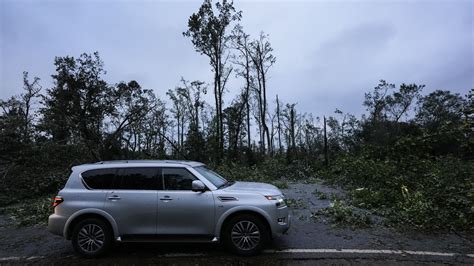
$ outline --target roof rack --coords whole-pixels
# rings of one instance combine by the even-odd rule
[[[196,164],[200,164],[202,163],[193,161],[185,160],[110,160],[108,161],[101,161],[94,163],[97,164],[109,164],[132,163],[161,163],[180,164],[189,164],[187,165]]]

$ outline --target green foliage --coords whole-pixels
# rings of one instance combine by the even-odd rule
[[[311,217],[316,220],[326,217],[330,219],[331,224],[338,226],[349,226],[355,228],[361,228],[368,227],[372,224],[372,220],[368,214],[355,211],[354,207],[347,205],[343,200],[336,199],[329,207],[321,209],[316,212],[312,213]]]
[[[215,166],[216,171],[230,180],[243,180],[259,182],[269,182],[279,184],[284,181],[299,181],[307,179],[314,176],[315,172],[313,168],[310,164],[300,161],[296,161],[291,164],[287,165],[283,159],[273,159],[269,158],[257,165],[250,166],[233,163],[224,164]]]
[[[74,165],[94,161],[88,155],[87,151],[83,146],[62,145],[51,143],[46,143],[42,145],[33,146],[23,150],[21,160],[18,160],[4,168],[3,173],[0,177],[1,186],[0,187],[0,206],[6,205],[21,200],[29,199],[56,192],[63,187],[70,173],[70,168]]]
[[[322,200],[326,200],[329,199],[327,195],[328,194],[322,193],[324,192],[318,191],[317,189],[312,193],[315,194],[318,198],[318,199]]]
[[[288,187],[288,183],[285,181],[274,181],[271,183],[277,187],[277,188],[282,189],[287,189]]]
[[[447,123],[458,124],[461,122],[463,109],[467,102],[458,94],[454,94],[449,91],[437,90],[421,98],[419,102],[420,106],[416,118],[420,123],[432,131],[439,129],[443,124]]]
[[[286,198],[285,201],[287,205],[288,206],[294,209],[301,209],[306,207],[306,206],[305,202],[301,199]]]
[[[352,151],[339,154],[332,162],[329,168],[320,171],[320,175],[326,177],[332,182],[342,185],[347,189],[354,205],[363,208],[367,208],[387,217],[392,225],[428,230],[474,230],[474,199],[473,195],[474,183],[473,177],[474,165],[472,158],[474,142],[470,112],[471,103],[457,94],[453,94],[448,91],[436,91],[423,97],[418,94],[422,87],[411,85],[402,85],[398,92],[391,93],[395,86],[382,81],[372,92],[367,94],[365,104],[372,115],[367,119],[362,121],[360,131],[353,135],[359,141]],[[410,103],[419,98],[416,118],[406,122],[399,122],[401,111],[408,109]]]
[[[360,156],[344,156],[335,161],[331,168],[323,173],[334,182],[342,185],[350,190],[353,203],[357,206],[371,209],[388,217],[393,224],[402,225],[423,229],[449,229],[472,230],[474,226],[474,201],[472,173],[474,172],[474,165],[472,161],[467,162],[453,157],[446,157],[429,160],[411,157],[402,159],[398,161],[390,160],[378,160]]]

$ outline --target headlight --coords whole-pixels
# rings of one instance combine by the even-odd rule
[[[276,201],[276,206],[279,207],[286,206],[286,203],[285,203],[283,195],[269,195],[264,197],[268,200],[275,201]]]

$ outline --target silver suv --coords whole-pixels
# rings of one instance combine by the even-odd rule
[[[286,232],[290,225],[290,215],[281,191],[273,185],[262,183],[228,181],[201,163],[189,161],[109,161],[92,164],[86,164],[73,167],[72,172],[65,186],[53,200],[54,212],[49,218],[48,228],[50,232],[71,240],[75,251],[86,257],[95,257],[105,254],[115,242],[144,241],[169,242],[222,242],[232,251],[241,255],[252,255],[257,253],[277,234]]]

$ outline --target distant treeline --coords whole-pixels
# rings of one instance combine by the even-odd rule
[[[262,33],[255,39],[248,35],[239,24],[242,14],[234,8],[231,2],[219,2],[213,7],[211,1],[205,1],[197,12],[192,14],[183,38],[191,40],[197,52],[208,58],[214,78],[209,85],[203,81],[189,81],[183,78],[180,86],[169,90],[165,95],[155,95],[153,90],[142,88],[136,80],[111,84],[104,81],[104,65],[98,53],[81,55],[77,58],[67,56],[55,58],[54,86],[45,89],[41,87],[39,78],[30,79],[25,71],[23,94],[0,101],[0,154],[1,202],[5,204],[19,197],[41,195],[54,192],[62,183],[71,165],[87,162],[117,159],[190,159],[218,165],[258,165],[267,160],[279,160],[283,164],[304,163],[317,170],[328,164],[325,175],[347,185],[368,187],[375,191],[391,190],[380,197],[402,199],[406,196],[433,197],[437,194],[440,198],[426,198],[429,208],[444,206],[440,192],[446,197],[460,197],[450,208],[463,214],[457,221],[463,227],[472,226],[474,194],[474,182],[472,178],[474,146],[474,89],[465,95],[439,90],[423,95],[423,85],[411,84],[394,85],[382,80],[374,89],[368,89],[363,104],[368,112],[360,118],[338,110],[324,118],[298,112],[296,103],[284,103],[276,96],[268,97],[272,90],[268,85],[268,73],[276,62],[268,36]],[[241,81],[242,90],[238,91],[226,85],[231,77]],[[223,94],[231,89],[237,96],[229,103],[224,103]],[[216,100],[209,104],[202,98],[205,93],[211,93]],[[441,172],[450,174],[440,177]]]

